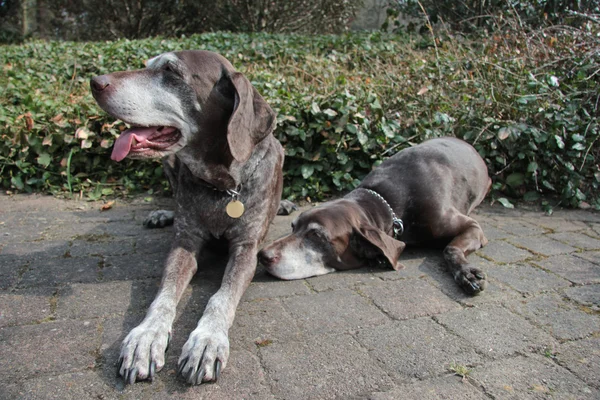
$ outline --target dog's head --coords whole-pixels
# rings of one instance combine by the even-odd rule
[[[398,259],[405,246],[403,242],[394,239],[373,225],[360,207],[355,202],[345,199],[340,199],[329,202],[300,214],[292,224],[292,233],[274,242],[260,251],[258,257],[269,273],[281,279],[291,280],[326,274],[334,271],[358,268],[374,262],[378,263],[383,262],[389,264],[396,270],[403,268]]]
[[[98,104],[113,117],[120,119],[133,126],[121,134],[115,143],[112,158],[117,161],[126,158],[159,158],[182,151],[191,146],[189,157],[206,160],[210,163],[228,166],[234,161],[245,163],[252,153],[254,146],[273,131],[275,114],[249,81],[223,57],[215,53],[206,51],[182,51],[163,54],[149,60],[145,69],[132,71],[118,72],[92,78],[90,84],[93,95]]]

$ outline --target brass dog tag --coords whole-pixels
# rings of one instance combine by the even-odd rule
[[[242,216],[245,210],[244,204],[238,200],[233,200],[228,203],[226,207],[226,211],[227,215],[233,218],[238,218]]]

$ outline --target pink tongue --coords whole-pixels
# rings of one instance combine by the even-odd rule
[[[111,159],[118,162],[124,159],[129,154],[134,138],[137,142],[144,143],[150,136],[156,132],[157,128],[155,127],[136,127],[124,131],[116,140],[114,144]]]

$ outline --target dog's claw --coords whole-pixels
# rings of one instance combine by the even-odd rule
[[[216,360],[215,367],[215,372],[214,379],[216,382],[219,378],[221,369],[221,362],[220,360]]]
[[[185,366],[188,359],[186,358],[180,362],[178,366],[177,375],[183,376],[183,370]]]
[[[192,380],[192,378],[196,372],[196,369],[194,368],[190,368],[189,371],[187,378],[186,376],[186,381],[191,384],[195,383],[194,382],[194,380]]]
[[[128,382],[131,386],[132,385],[136,382],[137,372],[138,372],[137,368],[134,367],[129,373],[129,377]]]
[[[480,287],[477,283],[473,282],[469,282],[472,288],[475,292],[479,292],[480,291]]]
[[[149,373],[148,379],[151,381],[155,380],[154,379],[154,377],[156,370],[156,365],[155,361],[150,362]]]
[[[168,335],[166,348],[165,349],[165,353],[167,352],[170,346],[171,338],[171,332],[169,332]]]
[[[192,384],[199,385],[201,384],[203,379],[204,379],[205,373],[203,369],[199,369],[197,373],[194,382],[189,382]]]
[[[120,377],[120,371],[123,364],[123,357],[120,357],[117,364],[116,375],[118,377]]]

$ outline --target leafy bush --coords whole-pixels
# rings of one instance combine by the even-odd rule
[[[220,52],[247,75],[279,115],[275,134],[286,149],[284,197],[318,199],[352,189],[380,160],[407,146],[436,136],[453,135],[473,143],[487,162],[497,192],[534,201],[541,194],[556,194],[565,205],[576,206],[584,201],[600,209],[600,163],[598,115],[599,67],[595,26],[584,30],[548,29],[526,37],[519,34],[470,39],[449,36],[434,38],[372,34],[329,36],[203,34],[175,40],[155,39],[98,43],[36,42],[4,47],[0,59],[4,74],[0,74],[0,184],[7,190],[29,191],[40,190],[59,194],[80,193],[91,198],[113,193],[122,194],[142,190],[163,190],[166,186],[160,162],[110,161],[110,147],[125,125],[111,120],[93,101],[87,83],[92,75],[142,67],[145,59],[166,51],[182,49],[205,49]]]
[[[385,26],[386,30],[391,23],[393,29],[403,28],[402,19],[411,18],[423,18],[424,12],[432,23],[443,21],[451,25],[456,30],[471,32],[486,28],[496,31],[502,28],[506,22],[518,21],[521,26],[538,27],[549,24],[560,24],[579,25],[586,13],[600,13],[600,5],[597,0],[464,0],[459,2],[452,0],[390,0],[387,12],[388,17]],[[507,14],[515,18],[506,18]]]

